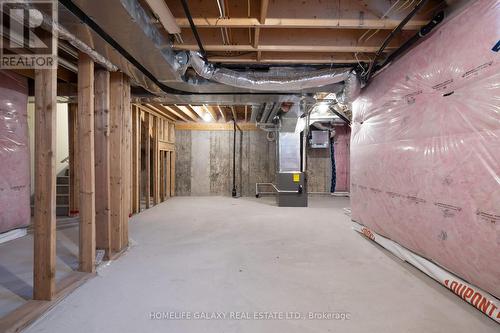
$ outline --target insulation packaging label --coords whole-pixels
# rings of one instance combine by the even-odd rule
[[[296,173],[294,173],[293,176],[293,182],[297,182],[296,183],[300,182],[300,174]]]
[[[377,243],[399,258],[411,264],[426,274],[446,287],[458,296],[495,321],[500,324],[500,301],[481,289],[464,281],[432,262],[414,253],[395,242],[376,233],[363,225],[353,222],[353,229],[362,234],[367,238]]]

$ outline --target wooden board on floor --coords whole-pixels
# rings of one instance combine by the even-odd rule
[[[50,301],[30,300],[0,319],[0,332],[5,333],[16,333],[20,332],[52,308],[73,291],[95,275],[94,273],[73,272],[73,273],[59,282],[59,285],[53,299]]]

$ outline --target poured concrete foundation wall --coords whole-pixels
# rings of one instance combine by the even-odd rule
[[[326,193],[330,193],[332,175],[331,168],[330,148],[308,148],[307,154],[308,188],[309,193],[317,192]],[[349,192],[349,160],[350,128],[346,126],[339,126],[335,128],[336,134],[334,138],[335,157],[336,167],[336,192]]]
[[[176,195],[181,196],[231,195],[233,168],[233,131],[204,131],[176,130]],[[275,162],[276,158],[275,143],[267,140],[265,131],[244,131],[242,135],[238,131],[236,146],[236,184],[238,194],[245,196],[255,195],[255,182],[275,182]]]

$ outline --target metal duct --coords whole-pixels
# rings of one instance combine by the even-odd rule
[[[270,91],[298,91],[305,89],[324,86],[337,83],[344,81],[349,77],[351,70],[346,68],[317,70],[309,72],[288,70],[282,72],[264,73],[253,71],[239,72],[224,68],[215,68],[211,63],[206,63],[198,53],[190,51],[190,64],[200,76],[216,82],[235,87],[253,90]]]
[[[361,87],[361,83],[355,71],[350,71],[348,78],[344,82],[344,88],[341,95],[337,98],[338,102],[345,105],[351,103],[359,96]]]
[[[86,54],[95,62],[112,72],[118,71],[118,67],[111,62],[107,58],[96,51],[90,46],[79,39],[62,26],[55,22],[44,13],[40,11],[39,13],[42,15],[42,22],[41,27],[45,30],[51,32],[60,39],[65,40],[81,52]],[[25,18],[22,14],[18,14],[17,11],[11,11],[10,13],[11,17],[23,23]],[[37,26],[39,22],[37,17],[30,15],[28,17],[30,26]],[[28,4],[24,4],[25,8],[28,9],[32,7]]]

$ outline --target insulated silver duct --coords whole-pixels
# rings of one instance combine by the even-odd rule
[[[40,11],[35,12],[40,16],[32,15],[28,16],[30,26],[38,26],[41,18],[41,27],[45,30],[51,32],[60,39],[67,41],[78,50],[86,54],[95,62],[112,72],[118,71],[118,67],[111,63],[107,58],[96,51],[90,46],[79,39],[62,26],[55,22],[44,13]],[[11,11],[10,14],[12,18],[20,22],[24,22],[24,16],[16,11]],[[32,7],[28,4],[24,4],[24,8],[29,9]]]
[[[344,82],[344,88],[341,95],[337,97],[338,102],[345,105],[351,103],[358,97],[360,93],[361,85],[360,81],[355,71],[352,71]]]
[[[239,72],[224,68],[215,68],[211,63],[206,63],[198,53],[190,51],[190,64],[199,75],[209,80],[235,87],[253,90],[270,91],[298,91],[305,89],[324,86],[341,82],[348,79],[351,70],[347,68],[318,70],[309,72],[288,70],[282,72],[264,73],[253,71]]]

